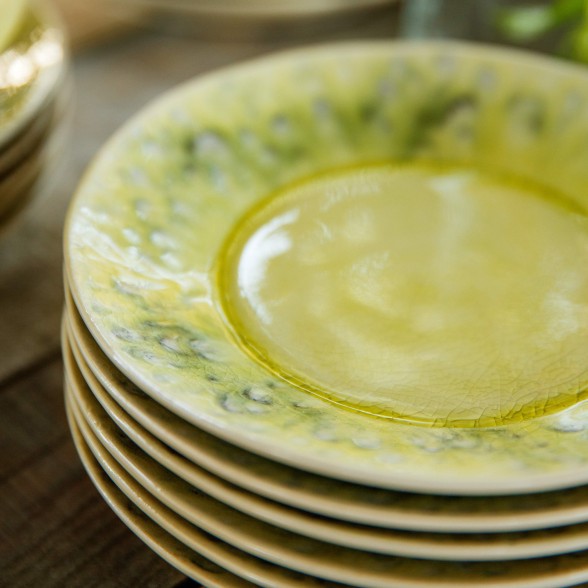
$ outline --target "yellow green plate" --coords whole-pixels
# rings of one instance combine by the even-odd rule
[[[522,53],[461,44],[384,42],[333,45],[291,52],[205,76],[167,94],[126,125],[106,146],[85,177],[71,206],[66,232],[66,260],[73,296],[93,335],[117,367],[162,405],[204,430],[266,457],[323,475],[381,487],[453,494],[498,494],[556,489],[588,482],[587,390],[588,300],[586,195],[588,191],[588,75],[585,69]]]

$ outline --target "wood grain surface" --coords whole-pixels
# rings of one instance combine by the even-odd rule
[[[75,105],[68,114],[69,133],[66,148],[48,171],[46,188],[9,232],[0,238],[0,588],[152,587],[187,588],[197,586],[155,555],[120,522],[94,489],[79,461],[69,435],[63,405],[63,379],[59,337],[62,304],[62,234],[67,205],[86,166],[107,138],[127,119],[149,101],[172,86],[205,71],[287,46],[263,41],[217,43],[167,29],[145,28],[145,22],[109,23],[109,15],[83,9],[91,4],[75,0],[58,0],[66,10],[75,43],[72,64],[75,81]],[[376,19],[335,33],[336,38],[391,36],[393,20]],[[315,35],[310,41],[325,41],[326,37]]]

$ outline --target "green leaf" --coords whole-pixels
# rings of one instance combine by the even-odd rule
[[[583,27],[578,29],[572,34],[570,43],[572,55],[573,58],[583,62],[588,63],[588,28]]]
[[[558,25],[581,17],[586,5],[586,0],[555,0],[552,5],[551,10],[554,24]]]
[[[558,24],[556,17],[549,6],[534,6],[525,8],[511,9],[507,9],[501,12],[498,17],[498,29],[509,39],[516,42],[526,42],[537,38],[544,34]]]
[[[540,37],[549,31],[567,24],[571,29],[564,38],[561,49],[564,54],[571,58],[588,63],[588,0],[554,0],[550,4],[546,4],[526,7],[506,9],[500,12],[497,24],[499,29],[509,40],[520,43],[530,42]]]

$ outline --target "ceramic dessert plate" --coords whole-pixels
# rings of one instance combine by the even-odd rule
[[[48,185],[45,181],[48,169],[54,172],[59,168],[58,155],[62,152],[66,129],[63,125],[64,117],[58,124],[53,124],[43,132],[43,137],[39,137],[36,145],[28,147],[24,156],[9,172],[0,176],[0,231],[8,228],[13,220],[17,218],[35,196]],[[3,161],[0,154],[0,168]]]
[[[445,586],[450,582],[452,586],[467,586],[476,585],[499,587],[569,586],[584,581],[587,573],[584,553],[546,558],[502,563],[498,570],[495,563],[453,562],[387,557],[353,551],[295,536],[275,529],[274,534],[283,536],[288,542],[266,544],[266,537],[259,533],[254,524],[243,527],[235,526],[239,518],[225,511],[222,517],[216,520],[220,534],[212,533],[224,546],[223,527],[249,535],[246,551],[256,555],[252,560],[253,565],[262,560],[272,561],[279,551],[287,558],[278,563],[285,568],[268,563],[270,576],[259,575],[257,581],[262,585],[270,586],[293,585],[287,581],[279,582],[280,574],[288,574],[288,568],[304,570],[304,575],[295,575],[299,581],[315,582],[326,581],[328,586],[341,584],[328,579],[340,576],[343,584],[360,587],[406,587]],[[69,403],[74,412],[78,428],[95,457],[118,487],[141,509],[187,546],[198,552],[201,547],[202,524],[206,527],[219,513],[213,508],[193,524],[168,508],[146,489],[151,484],[143,478],[146,487],[136,482],[131,472],[132,466],[122,457],[131,470],[124,467],[113,457],[100,440],[89,425],[74,396],[69,396]],[[185,497],[197,510],[201,495],[191,491],[192,498]],[[171,496],[177,496],[180,491],[177,486]],[[167,486],[164,497],[171,501]],[[162,481],[155,476],[154,485]],[[319,580],[311,574],[319,575],[324,580]],[[119,441],[126,444],[124,435]]]
[[[27,10],[27,0],[6,0],[3,4],[3,18],[0,27],[0,51],[5,49],[18,34],[22,21]]]
[[[243,513],[270,525],[293,532],[294,541],[300,535],[333,544],[369,552],[420,558],[454,561],[499,561],[530,558],[574,552],[588,548],[588,524],[578,525],[545,531],[483,535],[402,532],[357,525],[344,524],[273,505],[254,496],[237,492],[228,485],[189,469],[177,456],[147,438],[128,426],[117,428],[118,421],[97,402],[84,380],[66,346],[66,362],[71,394],[97,436],[112,455],[142,485],[179,514],[196,523],[214,525],[207,513],[214,512],[207,503],[215,504],[221,520],[230,520],[234,511],[217,503],[214,498]],[[250,528],[252,519],[243,516],[239,528]]]
[[[279,503],[336,519],[380,527],[423,531],[479,533],[539,529],[561,526],[588,520],[588,501],[585,488],[580,488],[541,494],[531,497],[441,497],[396,492],[363,487],[301,472],[248,453],[208,435],[185,422],[155,403],[127,380],[109,363],[83,326],[75,310],[70,307],[64,340],[75,356],[77,368],[71,367],[70,374],[79,368],[86,383],[94,395],[118,426],[152,457],[192,484],[227,504],[259,518],[269,517],[275,525],[285,516],[283,525],[287,526],[292,510],[280,510]],[[272,499],[260,505],[255,495]],[[345,536],[338,532],[337,540],[344,540]],[[313,523],[321,520],[311,516]],[[246,491],[239,495],[238,487]]]
[[[211,74],[169,93],[127,124],[108,144],[85,177],[72,204],[66,229],[66,262],[70,287],[83,319],[108,357],[127,377],[168,410],[215,436],[268,458],[315,473],[367,485],[432,493],[491,495],[562,488],[588,482],[588,374],[584,350],[588,341],[588,220],[586,212],[588,137],[588,76],[583,69],[516,52],[456,44],[357,43],[300,50]]]

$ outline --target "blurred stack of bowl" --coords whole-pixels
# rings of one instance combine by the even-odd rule
[[[62,24],[49,5],[40,1],[18,0],[6,0],[2,5],[2,12],[0,16],[0,229],[9,224],[26,206],[41,186],[44,173],[55,164],[58,146],[56,135],[68,108],[71,90],[67,78],[66,44]]]

